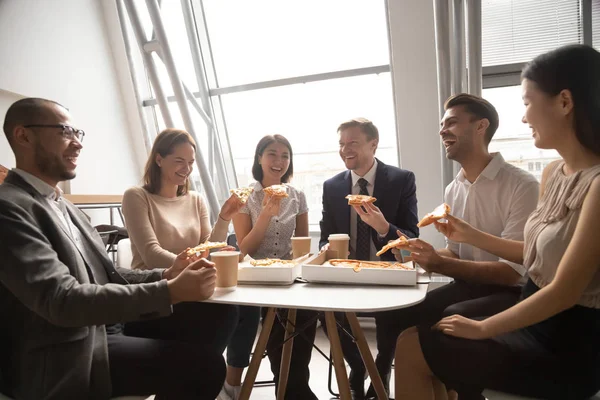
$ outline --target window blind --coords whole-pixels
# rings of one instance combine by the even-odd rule
[[[552,50],[562,45],[581,42],[583,35],[578,0],[483,0],[482,9],[482,52],[483,66],[499,65],[529,61],[536,56],[544,52]],[[598,27],[600,1],[593,0],[596,19]],[[596,44],[600,47],[600,31],[594,35]]]

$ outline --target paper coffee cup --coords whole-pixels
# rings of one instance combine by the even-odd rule
[[[222,290],[236,290],[238,279],[238,266],[240,253],[237,251],[221,251],[210,253],[211,261],[215,263],[216,273],[216,288]]]
[[[348,257],[349,246],[350,236],[347,234],[332,234],[328,236],[329,246],[329,250],[337,251],[337,258],[342,259],[347,259]]]
[[[311,237],[291,237],[292,245],[292,255],[293,253],[292,259],[296,259],[310,253],[311,243]]]

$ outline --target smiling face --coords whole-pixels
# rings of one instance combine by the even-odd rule
[[[282,143],[277,142],[273,142],[264,149],[263,153],[259,157],[259,163],[262,169],[263,175],[263,181],[265,178],[270,182],[281,182],[290,165],[290,151],[288,147]]]
[[[174,146],[172,152],[164,157],[159,154],[156,155],[156,162],[160,169],[161,175],[161,181],[163,185],[170,185],[181,186],[185,185],[188,178],[192,172],[195,161],[195,151],[193,147],[190,143],[184,142]]]
[[[58,182],[75,178],[78,157],[83,147],[79,139],[65,136],[61,127],[30,127],[18,126],[15,130],[15,141],[23,155],[21,158],[26,160],[32,171],[37,176],[52,186],[56,186]],[[58,104],[49,103],[44,106],[45,109],[40,120],[33,121],[29,124],[42,125],[63,125],[74,126],[68,111]]]
[[[525,111],[522,122],[528,124],[532,130],[532,134],[535,146],[542,149],[556,149],[560,142],[566,139],[566,135],[572,131],[572,108],[569,104],[571,95],[564,91],[555,96],[550,96],[539,89],[536,83],[525,78],[522,82],[522,94],[525,107]]]
[[[377,139],[368,140],[367,136],[359,126],[349,127],[340,131],[339,148],[339,153],[347,168],[356,172],[362,177],[370,169],[374,162],[375,153],[378,143]]]
[[[464,160],[472,154],[473,150],[483,143],[480,143],[483,139],[482,135],[477,135],[479,121],[470,113],[466,111],[464,106],[459,105],[447,109],[441,121],[441,129],[439,133],[446,151],[446,158],[460,162]]]

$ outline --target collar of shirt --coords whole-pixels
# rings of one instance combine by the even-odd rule
[[[49,199],[54,201],[58,201],[62,195],[62,190],[57,187],[53,187],[37,177],[25,171],[15,167],[12,171],[19,175],[23,179],[29,184],[39,193],[43,196]]]
[[[503,156],[498,152],[492,153],[493,157],[492,159],[484,169],[478,177],[475,182],[482,177],[484,177],[490,180],[494,180],[505,162]],[[464,183],[471,183],[466,180],[463,172],[462,167],[456,177],[457,181]]]
[[[358,185],[357,181],[361,178],[365,179],[368,183],[369,185],[374,186],[376,173],[377,165],[378,164],[376,159],[374,159],[374,163],[370,170],[363,176],[362,177],[357,174],[353,171],[351,171],[352,183],[353,187]]]

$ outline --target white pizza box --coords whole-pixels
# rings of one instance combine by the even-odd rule
[[[312,257],[305,262],[302,267],[302,278],[309,282],[320,283],[353,284],[412,286],[417,284],[417,271],[412,264],[412,262],[402,263],[413,268],[409,270],[378,268],[365,268],[356,273],[351,267],[323,265],[326,261],[337,257],[337,252],[329,250]]]
[[[238,283],[243,284],[265,284],[288,285],[292,284],[300,275],[302,262],[309,258],[313,254],[308,254],[294,260],[294,265],[284,264],[275,264],[268,266],[254,266],[250,263],[253,259],[247,254],[239,264],[238,273]]]

